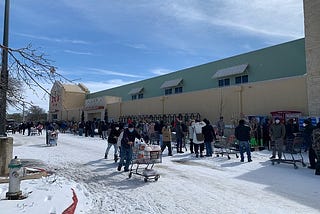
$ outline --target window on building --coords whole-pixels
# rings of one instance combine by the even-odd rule
[[[57,114],[52,114],[52,118],[53,120],[57,120],[58,119]]]
[[[248,81],[248,75],[245,75],[241,76],[235,77],[235,84],[247,83]]]
[[[182,93],[183,89],[182,91],[182,87],[176,87],[175,90],[175,94]]]
[[[169,88],[165,89],[165,95],[173,94],[172,93],[172,88]]]
[[[136,100],[137,99],[137,95],[135,94],[133,95],[132,96],[132,100]]]
[[[224,78],[226,79],[219,79],[218,83],[219,85],[219,87],[229,86],[230,84],[230,79],[228,78]]]
[[[141,94],[138,94],[138,99],[143,99],[143,93],[139,93]]]

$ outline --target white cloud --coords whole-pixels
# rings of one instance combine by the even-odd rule
[[[92,81],[84,82],[83,83],[90,91],[90,93],[92,93],[108,89],[124,85],[129,84],[135,81],[124,81],[120,79],[114,79],[104,82],[96,82]]]
[[[164,75],[175,71],[163,68],[155,68],[157,69],[153,69],[152,68],[151,73],[158,75]]]
[[[61,38],[57,38],[42,36],[28,34],[22,33],[16,33],[14,34],[24,37],[26,37],[41,40],[49,41],[50,42],[66,43],[77,44],[88,45],[91,43],[86,41],[80,40],[76,40]]]
[[[136,75],[128,73],[124,73],[113,71],[102,69],[93,68],[89,68],[89,70],[94,71],[100,74],[109,75],[120,76],[127,77],[140,78],[143,76],[139,75]]]
[[[95,55],[93,53],[89,52],[82,52],[70,50],[64,50],[65,53],[67,53],[79,55],[91,55],[89,56]]]

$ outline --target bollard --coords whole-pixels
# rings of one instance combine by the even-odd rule
[[[14,200],[21,199],[22,193],[22,192],[20,189],[21,168],[22,166],[20,160],[15,155],[15,158],[10,161],[9,168],[9,190],[6,194],[7,199],[12,200]]]

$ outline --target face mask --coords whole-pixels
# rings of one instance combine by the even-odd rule
[[[275,121],[277,124],[280,123],[280,120],[275,120]]]
[[[134,130],[135,129],[131,128],[130,127],[129,132],[133,132]]]
[[[114,128],[117,130],[119,130],[119,127]]]

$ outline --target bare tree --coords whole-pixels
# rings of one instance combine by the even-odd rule
[[[23,89],[23,83],[20,81],[16,79],[9,76],[8,82],[9,82],[8,86],[7,97],[7,103],[8,105],[16,108],[16,109],[20,109],[21,107],[21,102],[23,99],[24,98],[22,94],[23,94],[24,90]]]
[[[42,121],[47,119],[47,116],[45,110],[41,108],[38,106],[32,106],[28,109],[27,118],[28,116],[28,120],[35,121]]]
[[[16,49],[11,48],[0,45],[0,48],[6,50],[8,54],[8,70],[10,78],[7,79],[9,83],[6,88],[6,84],[2,85],[2,80],[0,86],[1,90],[6,92],[6,102],[0,102],[0,107],[3,103],[7,103],[14,106],[19,108],[18,104],[20,103],[32,105],[33,104],[24,101],[23,91],[22,89],[24,86],[32,90],[35,95],[41,96],[41,91],[43,96],[47,94],[51,96],[50,92],[43,86],[45,83],[49,84],[53,84],[56,80],[63,82],[73,82],[64,77],[56,71],[56,67],[52,65],[53,61],[49,60],[46,55],[42,53],[38,50],[33,48],[30,43],[27,47]],[[5,124],[0,124],[0,126],[5,126]]]

